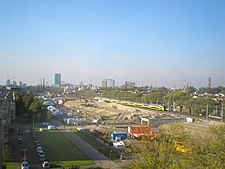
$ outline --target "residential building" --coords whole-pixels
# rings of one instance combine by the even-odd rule
[[[6,143],[7,145],[8,141],[8,135],[9,125],[13,122],[16,117],[16,110],[15,95],[13,91],[2,91],[0,97],[0,150],[3,150]],[[4,158],[3,157],[2,151],[0,151],[0,159]]]

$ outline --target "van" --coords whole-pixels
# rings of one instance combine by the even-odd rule
[[[48,125],[48,130],[53,130],[58,129],[54,126],[56,125]]]

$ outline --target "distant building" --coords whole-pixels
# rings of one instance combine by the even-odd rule
[[[53,79],[53,84],[56,85],[60,85],[61,83],[61,74],[57,73],[55,73]]]
[[[10,80],[9,78],[6,82],[6,86],[9,86],[10,84]]]
[[[135,82],[132,82],[126,81],[124,86],[127,87],[135,87]]]
[[[20,88],[22,85],[23,87],[23,84],[21,80],[19,83]]]
[[[115,80],[111,79],[103,79],[102,82],[102,86],[103,88],[110,87],[115,87]]]
[[[107,87],[107,81],[108,80],[104,79],[102,81],[102,87],[105,88]]]
[[[17,84],[17,82],[15,81],[13,81],[13,86],[16,86]]]

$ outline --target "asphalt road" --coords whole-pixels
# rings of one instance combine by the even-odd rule
[[[40,161],[36,152],[36,146],[32,138],[32,136],[29,129],[32,126],[26,125],[26,126],[21,124],[17,124],[16,123],[15,128],[11,134],[12,144],[13,153],[13,157],[15,162],[20,163],[22,162],[24,157],[26,158],[29,164],[30,168],[31,169],[40,169],[41,167],[41,161]],[[21,136],[22,134],[22,141],[18,141],[17,136],[18,138],[18,132],[17,134],[16,128],[20,128],[22,130],[19,132]]]

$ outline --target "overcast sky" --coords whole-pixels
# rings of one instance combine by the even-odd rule
[[[117,0],[0,0],[0,84],[6,84],[7,77],[12,81],[22,81],[28,84],[36,84],[40,83],[40,78],[45,78],[48,83],[52,85],[53,73],[62,73],[62,80],[68,82],[75,84],[82,82],[86,84],[91,82],[96,85],[101,85],[102,79],[107,78],[115,79],[117,85],[122,85],[126,81],[130,81],[134,82],[139,86],[149,85],[170,87],[181,86],[181,82],[188,81],[191,86],[198,87],[203,87],[207,86],[209,77],[212,77],[212,86],[225,85],[225,0]]]

